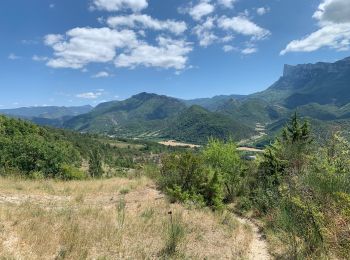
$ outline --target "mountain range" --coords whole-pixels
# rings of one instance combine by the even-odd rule
[[[309,119],[316,125],[319,132],[326,132],[333,128],[346,129],[350,124],[350,57],[333,63],[319,62],[315,64],[285,65],[283,75],[271,86],[264,91],[248,95],[224,95],[207,98],[188,100],[183,100],[161,95],[146,93],[141,93],[122,101],[114,101],[103,103],[95,107],[65,108],[68,110],[46,107],[40,108],[23,108],[11,111],[0,110],[3,113],[28,119],[40,124],[48,124],[52,120],[61,120],[56,126],[72,129],[82,132],[89,132],[136,138],[166,138],[197,143],[205,143],[210,136],[226,139],[232,137],[237,140],[246,139],[257,134],[256,124],[267,126],[267,133],[272,134],[279,130],[294,111]]]
[[[58,127],[61,127],[65,121],[73,117],[86,113],[90,112],[93,108],[93,107],[89,105],[84,106],[68,107],[49,106],[35,107],[24,107],[12,109],[0,109],[0,114],[6,115],[12,117],[20,118],[29,120],[40,125],[46,125]]]

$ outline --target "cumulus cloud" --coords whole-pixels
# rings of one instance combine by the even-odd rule
[[[238,0],[218,0],[218,3],[223,6],[227,8],[231,8],[229,9],[233,8],[234,3]]]
[[[217,40],[218,38],[214,33],[212,30],[213,30],[215,26],[214,21],[215,23],[215,18],[211,17],[208,17],[205,22],[197,25],[193,28],[193,33],[197,36],[200,45],[205,47],[208,46]]]
[[[162,21],[151,17],[151,16],[143,14],[133,14],[126,16],[119,16],[111,17],[107,19],[107,24],[113,28],[117,28],[125,26],[131,28],[135,28],[139,27],[147,29],[151,29],[159,31],[168,31],[178,35],[183,33],[187,30],[187,26],[185,22],[181,21],[168,20]]]
[[[194,20],[201,20],[203,16],[204,17],[214,12],[215,8],[215,6],[209,2],[211,1],[209,0],[201,0],[198,4],[188,9],[188,12]]]
[[[261,16],[269,12],[269,8],[261,7],[256,9],[257,14]]]
[[[113,62],[118,67],[128,67],[133,68],[137,66],[172,68],[179,70],[186,68],[188,55],[192,50],[192,45],[184,40],[175,40],[170,38],[162,37],[157,38],[157,45],[154,46],[139,40],[134,32],[130,30],[119,30],[107,28],[76,28],[67,32],[65,36],[59,35],[47,35],[44,42],[54,50],[54,57],[48,60],[47,65],[54,68],[66,68],[81,69],[89,63],[100,63]],[[118,49],[120,54],[117,54]]]
[[[294,40],[288,44],[286,48],[279,54],[283,55],[289,52],[310,52],[315,51],[323,47],[328,47],[340,51],[349,49],[350,41],[350,28],[349,24],[334,24],[328,25],[323,27],[315,32],[312,33],[304,38],[300,40]]]
[[[101,92],[84,92],[86,93],[81,93],[76,95],[77,98],[88,99],[95,99],[99,98],[102,94]]]
[[[228,30],[232,31],[236,33],[252,37],[252,40],[258,40],[263,39],[269,36],[270,34],[269,30],[263,28],[251,21],[245,16],[241,15],[243,16],[238,16],[230,18],[225,16],[221,17],[218,21],[218,25],[221,29]]]
[[[183,40],[174,40],[169,38],[159,37],[157,38],[158,46],[153,46],[148,44],[144,42],[139,43],[139,45],[134,48],[128,53],[124,53],[119,55],[115,61],[115,65],[118,67],[126,67],[133,68],[137,66],[154,67],[169,68],[173,68],[177,70],[181,70],[186,68],[188,57],[187,58],[188,53],[192,51],[191,44]]]
[[[236,48],[231,45],[224,45],[223,48],[224,52],[230,52],[234,50],[236,50],[234,49]]]
[[[95,9],[109,11],[118,11],[123,10],[130,9],[135,12],[140,11],[148,7],[148,3],[147,0],[93,0],[91,8]]]
[[[328,22],[333,23],[350,23],[350,4],[348,0],[323,0],[323,2],[319,5],[317,10],[314,14],[313,17],[321,22],[321,24],[324,24]]]
[[[100,71],[102,72],[99,72],[96,74],[91,77],[93,78],[105,78],[110,77],[110,74],[109,73],[105,71]],[[105,90],[103,89],[98,89],[98,91],[102,92]]]
[[[246,47],[248,48],[244,48],[241,52],[242,54],[246,54],[246,55],[248,54],[252,54],[257,52],[258,51],[257,48],[253,47]]]
[[[47,63],[48,66],[55,68],[68,68],[79,69],[92,62],[101,63],[112,62],[116,55],[116,49],[135,46],[137,45],[137,39],[135,33],[130,30],[123,30],[119,31],[108,28],[87,28],[75,28],[67,32],[65,38],[61,35],[47,35],[45,38],[45,43],[49,46],[53,48],[55,57],[50,59]]]
[[[289,52],[310,52],[318,50],[325,47],[339,51],[349,50],[350,44],[350,5],[348,0],[323,0],[313,15],[313,18],[317,20],[320,28],[316,31],[299,40],[293,40],[279,53],[283,55]]]

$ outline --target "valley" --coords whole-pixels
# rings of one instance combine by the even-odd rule
[[[283,75],[271,86],[264,91],[248,95],[224,95],[201,99],[185,100],[149,93],[141,93],[122,101],[114,101],[102,103],[93,108],[88,106],[72,108],[52,107],[24,108],[12,110],[0,110],[0,113],[29,120],[42,125],[49,125],[82,132],[94,133],[117,137],[134,138],[158,141],[175,140],[181,142],[202,145],[206,143],[209,136],[224,139],[233,138],[241,144],[247,143],[251,146],[262,146],[268,143],[282,127],[288,118],[296,111],[302,116],[311,120],[317,126],[320,141],[325,136],[326,132],[350,123],[350,98],[348,88],[350,81],[350,57],[333,63],[320,62],[315,64],[285,65]]]

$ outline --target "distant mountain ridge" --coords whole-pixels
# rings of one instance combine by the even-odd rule
[[[243,126],[224,115],[215,113],[198,106],[191,106],[189,109],[184,102],[175,98],[149,93],[143,92],[123,101],[115,101],[103,103],[99,105],[90,112],[73,118],[64,122],[64,127],[83,132],[90,132],[129,137],[158,138],[168,138],[201,143],[205,142],[209,136],[213,136],[220,137],[232,135],[238,138],[245,137],[254,131],[248,127]]]
[[[93,107],[89,105],[83,106],[68,107],[60,106],[47,106],[29,107],[25,107],[10,109],[0,109],[0,114],[18,118],[26,119],[31,121],[40,125],[47,125],[51,126],[60,127],[63,125],[63,122],[75,116],[86,113],[90,112],[93,108]]]
[[[0,109],[0,114],[11,115],[11,116],[30,117],[38,117],[51,119],[58,118],[65,116],[75,116],[81,114],[86,113],[92,110],[94,108],[93,107],[89,105],[84,105],[86,106],[74,106],[70,107],[60,106],[43,106],[29,107],[25,107],[10,109]]]
[[[299,106],[306,105],[312,103],[317,103],[321,105],[329,104],[333,104],[337,106],[343,106],[350,102],[350,57],[349,57],[333,63],[320,62],[313,64],[304,64],[293,66],[289,65],[285,65],[283,75],[279,80],[266,90],[252,95],[252,96],[266,100],[270,102],[282,104],[288,108],[293,109]]]
[[[182,100],[187,106],[198,105],[210,111],[215,111],[218,109],[228,101],[232,99],[237,100],[242,100],[248,96],[246,95],[218,95],[211,98],[201,98],[189,100]]]
[[[135,138],[171,138],[183,141],[203,143],[211,136],[225,139],[231,136],[238,140],[248,138],[256,133],[254,129],[257,124],[267,126],[268,133],[273,133],[280,129],[289,116],[296,111],[304,117],[309,117],[323,132],[333,127],[346,128],[350,123],[350,57],[332,63],[320,62],[313,64],[285,65],[283,74],[277,81],[264,91],[248,95],[221,95],[210,98],[183,100],[166,96],[143,92],[125,100],[102,103],[89,111],[76,116],[61,117],[58,125],[74,130]],[[45,124],[52,119],[41,112],[40,118],[33,117],[29,119],[35,122]],[[48,111],[48,114],[55,114]]]

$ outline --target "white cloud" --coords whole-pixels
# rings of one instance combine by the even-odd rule
[[[41,62],[42,61],[46,61],[50,58],[43,56],[33,55],[32,60]]]
[[[233,8],[234,3],[238,0],[218,0],[218,3],[223,6],[227,8]]]
[[[246,17],[244,16],[238,16],[230,18],[224,16],[218,19],[218,26],[223,29],[232,31],[242,35],[251,36],[253,41],[254,40],[258,40],[263,39],[269,36],[270,34],[269,30],[260,27]]]
[[[245,55],[249,54],[252,54],[257,52],[258,51],[257,48],[253,47],[248,47],[244,49],[240,52],[243,54],[247,54]]]
[[[81,93],[76,95],[77,98],[88,99],[95,99],[99,98],[102,94],[101,92],[87,92],[85,93]]]
[[[314,14],[313,17],[321,22],[321,24],[324,24],[328,22],[333,23],[350,23],[350,4],[349,0],[323,0],[323,2],[319,5],[317,10]]]
[[[187,58],[188,53],[192,51],[191,44],[183,40],[174,40],[169,38],[159,37],[157,38],[158,46],[152,46],[144,42],[140,42],[137,46],[130,51],[130,53],[124,53],[119,55],[114,63],[118,67],[126,67],[133,68],[137,66],[154,67],[167,68],[173,68],[177,70],[181,70],[186,68],[188,57]]]
[[[201,18],[210,14],[213,12],[215,8],[214,5],[210,4],[210,0],[201,0],[198,4],[190,8],[189,8],[188,12],[192,17],[195,20],[201,20]]]
[[[313,16],[318,22],[320,28],[316,31],[299,40],[293,40],[280,52],[281,56],[289,52],[311,52],[325,47],[339,51],[349,50],[350,44],[350,5],[349,0],[323,0],[313,15]]]
[[[103,78],[110,77],[110,74],[109,73],[105,71],[100,71],[102,72],[99,72],[96,74],[91,77],[93,78]],[[105,90],[103,89],[98,89],[98,91],[102,92]]]
[[[231,45],[224,45],[223,48],[224,52],[230,52],[234,50],[236,50],[234,49],[236,48]]]
[[[16,55],[17,54],[11,53],[8,55],[8,59],[12,60],[16,60],[21,59],[21,57]]]
[[[116,28],[126,26],[131,28],[135,28],[139,27],[151,29],[156,30],[162,30],[171,32],[178,35],[186,31],[187,27],[186,23],[182,21],[181,22],[172,20],[168,20],[162,21],[155,19],[148,15],[142,14],[133,14],[126,16],[117,16],[108,18],[107,23],[110,26]]]
[[[120,48],[131,47],[137,45],[137,39],[135,34],[133,31],[127,30],[118,31],[107,28],[87,28],[75,28],[67,32],[65,38],[61,35],[47,35],[45,38],[45,43],[49,46],[53,48],[55,57],[50,59],[47,63],[48,66],[55,68],[67,68],[80,69],[89,63],[95,62],[102,63],[113,61],[116,55],[116,48]]]
[[[93,8],[95,8],[99,10],[112,11],[118,11],[123,10],[130,9],[135,12],[140,11],[146,8],[147,8],[148,4],[147,0],[93,0],[92,7]]]
[[[45,44],[51,46],[49,45],[53,45],[63,40],[63,36],[59,34],[49,34],[44,37],[44,42]]]
[[[257,14],[261,16],[269,12],[269,8],[261,7],[256,9]]]
[[[332,24],[323,27],[315,32],[312,33],[304,38],[300,40],[294,40],[290,42],[284,50],[282,50],[280,54],[283,55],[289,52],[310,52],[315,51],[323,47],[328,47],[340,51],[349,50],[350,40],[350,24]]]
[[[217,40],[219,38],[214,34],[213,30],[215,26],[214,21],[215,23],[215,18],[211,17],[208,17],[205,22],[200,24],[196,25],[193,29],[194,34],[197,36],[200,45],[206,47],[208,46]]]

